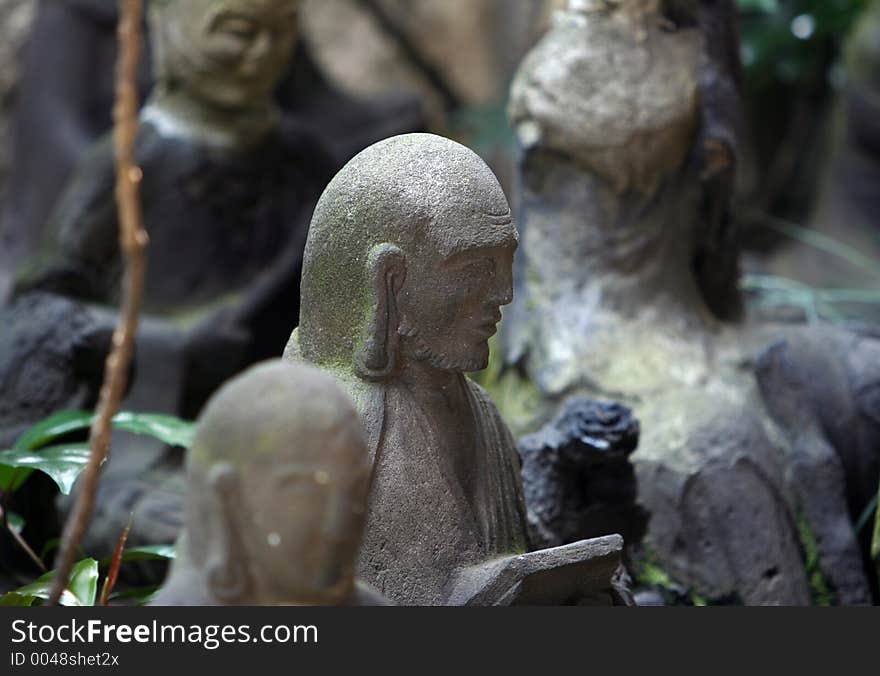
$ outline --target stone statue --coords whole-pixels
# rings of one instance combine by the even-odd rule
[[[116,58],[117,3],[100,0],[55,0],[39,3],[30,38],[23,51],[20,68],[22,74],[15,115],[13,160],[8,188],[0,206],[0,300],[5,298],[16,264],[34,253],[46,231],[46,226],[59,197],[90,147],[110,130],[113,101],[113,70]],[[387,95],[375,100],[357,100],[334,88],[315,63],[304,40],[295,41],[293,60],[288,62],[273,95],[286,116],[292,116],[322,140],[338,167],[372,142],[391,135],[425,128],[419,102],[407,95]],[[138,85],[143,100],[160,74],[155,72],[150,57],[142,60]],[[158,39],[147,29],[146,54],[150,56]],[[205,3],[195,3],[191,3],[194,12]]]
[[[488,342],[512,293],[512,262],[518,239],[506,198],[492,171],[473,152],[446,138],[414,133],[381,141],[356,156],[331,182],[319,202],[312,221],[304,260],[300,324],[286,351],[286,359],[302,359],[334,374],[354,399],[366,427],[374,474],[366,536],[360,560],[360,574],[398,604],[436,605],[482,598],[477,580],[497,579],[479,565],[529,555],[517,450],[507,429],[485,392],[463,374],[485,368],[489,354]],[[503,582],[505,592],[536,571],[510,562],[514,582]],[[606,553],[612,560],[619,536]],[[567,563],[590,562],[584,555]]]
[[[302,252],[311,212],[334,167],[333,160],[309,130],[282,114],[273,94],[287,68],[296,37],[297,0],[191,0],[157,0],[150,5],[157,82],[142,111],[135,158],[144,173],[141,189],[144,220],[150,239],[141,328],[138,338],[135,376],[125,409],[195,418],[207,398],[223,382],[252,363],[280,354],[297,320]],[[119,249],[113,149],[109,135],[89,152],[53,214],[44,251],[21,272],[17,295],[40,291],[88,302],[112,325],[115,317],[122,263]],[[110,551],[129,514],[135,510],[134,543],[171,542],[179,530],[182,501],[180,474],[181,454],[142,436],[117,440],[98,497],[97,515],[84,545],[99,553]]]
[[[308,132],[282,116],[273,93],[285,71],[295,41],[297,0],[277,0],[263,3],[159,0],[151,4],[157,82],[143,109],[136,158],[143,171],[142,198],[146,228],[150,234],[150,265],[145,296],[145,310],[153,313],[179,312],[243,289],[259,273],[281,259],[286,247],[301,248],[313,203],[333,172],[332,161]],[[112,142],[109,135],[89,153],[50,219],[48,244],[35,272],[26,273],[26,285],[104,303],[115,301],[120,270],[115,202]]]
[[[673,577],[713,599],[734,596],[744,603],[808,604],[810,597],[799,538],[812,531],[821,553],[821,572],[841,603],[869,602],[870,595],[846,493],[858,484],[857,469],[877,473],[877,408],[868,395],[877,370],[864,371],[874,349],[864,337],[803,331],[795,327],[770,326],[745,319],[738,286],[738,241],[729,213],[738,144],[738,70],[734,4],[725,0],[694,2],[572,0],[549,33],[525,59],[513,84],[510,115],[522,146],[520,208],[523,242],[517,261],[517,299],[506,316],[501,335],[505,369],[486,385],[490,392],[519,392],[496,399],[516,432],[532,432],[553,419],[570,395],[615,399],[633,408],[641,423],[641,443],[634,455],[640,502],[651,512],[647,545]],[[860,489],[850,493],[852,503],[861,501]],[[809,361],[823,351],[836,357]]]
[[[157,605],[387,605],[381,595],[355,579],[356,560],[365,518],[370,479],[370,467],[364,437],[355,409],[331,377],[308,365],[271,361],[256,366],[224,385],[210,401],[198,422],[197,433],[187,461],[186,521],[168,580],[152,602]]]

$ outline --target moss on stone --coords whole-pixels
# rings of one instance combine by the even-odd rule
[[[543,421],[549,408],[546,401],[536,386],[515,368],[504,365],[503,352],[496,334],[490,341],[490,356],[487,368],[471,375],[472,379],[480,384],[487,392],[499,410],[503,419],[516,437],[536,431]]]
[[[654,550],[649,547],[643,547],[633,564],[635,580],[638,586],[651,588],[660,594],[665,604],[673,606],[694,606],[701,607],[715,605],[731,605],[731,599],[726,598],[716,601],[711,600],[706,596],[699,593],[694,589],[675,580],[662,565],[658,556]]]

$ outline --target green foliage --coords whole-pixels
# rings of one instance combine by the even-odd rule
[[[871,520],[871,517],[875,516],[878,506],[878,495],[875,495],[866,506],[855,524],[855,530],[857,534],[861,533]]]
[[[69,434],[86,431],[93,424],[94,414],[82,411],[64,411],[55,414],[33,426],[17,439],[12,449],[0,452],[0,490],[8,496],[19,488],[34,471],[43,472],[54,480],[63,494],[69,494],[75,482],[88,463],[90,452],[86,441],[61,443]],[[150,436],[170,445],[187,447],[191,444],[194,432],[194,425],[171,416],[122,412],[113,418],[114,429],[131,433]],[[77,563],[72,573],[69,589],[62,594],[61,605],[90,606],[96,603],[99,563],[93,559],[86,558]],[[39,604],[48,597],[55,572],[49,572],[31,584],[8,593],[0,598],[0,606],[30,606]],[[118,571],[118,563],[174,558],[174,546],[168,545],[124,549],[114,567],[110,561],[102,562],[101,567]],[[24,520],[14,513],[5,512],[7,527],[19,535],[24,528]],[[114,596],[144,603],[149,601],[154,589],[136,591],[125,597]],[[57,539],[47,542],[39,558],[43,560],[58,543]],[[105,584],[115,582],[115,576],[105,576]],[[120,544],[120,550],[124,545],[124,539]]]
[[[42,471],[51,477],[57,484],[62,493],[69,494],[75,481],[87,465],[89,454],[87,441],[46,446],[72,433],[84,431],[91,427],[94,417],[92,413],[81,411],[62,411],[38,423],[21,435],[11,450],[0,452],[0,489],[8,493],[16,491],[34,470]],[[171,445],[187,447],[191,444],[194,432],[193,424],[168,415],[121,412],[113,418],[113,427],[118,430],[152,437]]]
[[[125,549],[120,560],[124,563],[135,562],[149,560],[171,560],[175,558],[176,554],[174,545],[152,545],[146,546],[136,547]],[[102,568],[110,565],[112,557],[108,557],[101,561]]]
[[[822,573],[820,565],[820,556],[817,539],[803,511],[798,511],[796,518],[798,531],[805,559],[805,567],[813,605],[818,606],[832,606],[835,602],[833,591]]]
[[[112,556],[99,562],[89,557],[78,562],[73,569],[68,590],[62,596],[60,605],[71,606],[93,606],[97,604],[97,591],[100,570],[105,570],[112,565]],[[55,571],[51,571],[30,584],[0,596],[0,606],[30,606],[37,605],[48,598],[55,575]],[[120,559],[122,564],[147,560],[173,560],[176,554],[174,545],[155,545],[151,546],[136,547],[124,550]],[[147,604],[157,591],[155,587],[142,587],[115,592],[110,596],[110,600],[126,600],[141,604]]]
[[[541,394],[535,385],[515,367],[505,367],[498,333],[489,340],[490,356],[487,368],[477,373],[471,374],[472,379],[486,389],[492,400],[498,408],[505,422],[516,437],[533,432],[540,426],[540,418],[545,409]]]
[[[778,82],[796,86],[820,77],[828,77],[828,58],[838,53],[843,39],[867,4],[867,0],[738,0],[741,13],[743,57],[750,85],[758,90],[772,86]]]
[[[665,604],[672,606],[688,606],[703,607],[713,605],[717,605],[693,589],[676,581],[662,566],[656,553],[649,548],[645,548],[634,563],[635,581],[638,586],[651,588],[660,594]],[[728,605],[729,601],[725,600],[718,603]]]
[[[98,561],[89,558],[79,561],[73,568],[68,587],[61,596],[60,604],[66,606],[94,606],[97,597],[98,569]],[[48,599],[55,576],[54,570],[42,576],[32,583],[0,597],[0,606],[32,606],[37,604],[42,600]]]
[[[880,580],[880,509],[877,505],[877,501],[875,501],[875,519],[871,550],[871,555],[876,567],[878,576],[878,580]],[[880,497],[880,489],[878,489],[878,497]]]
[[[783,307],[793,307],[802,311],[806,320],[811,323],[822,321],[836,322],[859,317],[860,311],[845,313],[843,305],[869,306],[880,305],[880,290],[873,288],[847,288],[817,289],[792,279],[771,275],[750,274],[744,275],[741,281],[741,288],[753,295],[759,308],[768,309]],[[807,246],[839,259],[876,279],[880,285],[880,262],[856,249],[827,235],[786,220],[762,215],[757,220],[765,227]]]
[[[12,512],[6,512],[7,526],[13,531],[20,534],[23,530],[26,524],[24,519],[19,515]]]
[[[89,447],[84,443],[46,447],[38,451],[14,450],[0,452],[0,487],[5,491],[15,491],[20,487],[33,470],[42,471],[54,480],[63,494],[68,495],[72,489],[73,484],[87,464],[89,456]]]

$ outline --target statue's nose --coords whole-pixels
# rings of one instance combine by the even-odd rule
[[[272,36],[266,31],[261,31],[255,38],[250,48],[247,53],[247,57],[242,69],[249,74],[255,75],[261,70],[270,53],[272,46]]]
[[[513,273],[512,266],[508,264],[498,266],[496,274],[496,292],[499,305],[507,305],[511,303],[513,299]]]
[[[502,306],[511,304],[513,297],[512,275],[506,274],[496,276],[496,283],[493,289],[490,300],[493,305],[498,306]]]

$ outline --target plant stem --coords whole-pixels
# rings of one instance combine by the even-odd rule
[[[134,149],[138,126],[138,101],[136,78],[143,42],[142,28],[143,0],[120,0],[120,16],[118,29],[119,49],[116,78],[116,102],[114,112],[114,135],[116,155],[116,196],[119,218],[119,236],[124,265],[121,313],[105,368],[105,375],[96,416],[90,431],[90,458],[81,480],[80,491],[74,509],[66,523],[56,564],[57,571],[48,602],[49,606],[57,604],[67,584],[82,539],[92,516],[102,465],[109,451],[112,418],[119,409],[127,384],[128,368],[132,358],[142,299],[146,264],[145,255],[148,237],[143,225],[139,193],[142,171],[134,164]]]
[[[39,567],[41,571],[46,572],[47,568],[41,559],[33,550],[19,533],[9,524],[6,508],[0,508],[0,518],[2,518],[3,524],[19,545],[26,553],[33,562]]]

